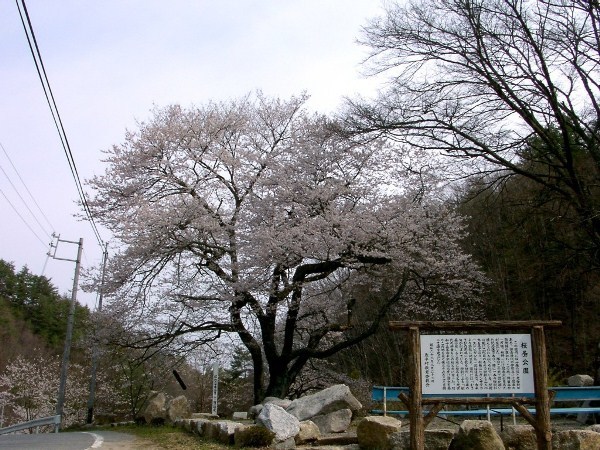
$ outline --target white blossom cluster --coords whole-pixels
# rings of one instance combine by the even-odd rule
[[[474,263],[459,247],[464,232],[459,217],[444,202],[423,191],[421,172],[400,170],[406,162],[393,143],[380,139],[362,140],[346,134],[334,120],[304,110],[305,96],[288,100],[270,99],[259,93],[230,103],[213,103],[197,108],[168,107],[155,110],[153,119],[128,134],[124,143],[107,151],[107,172],[89,181],[96,195],[88,202],[95,219],[110,230],[118,240],[119,251],[110,261],[105,291],[112,301],[110,309],[126,328],[135,329],[144,344],[168,341],[183,348],[213,339],[222,332],[236,332],[251,354],[259,378],[265,354],[271,378],[285,366],[291,378],[310,357],[321,357],[343,345],[350,345],[346,327],[336,319],[346,306],[354,284],[383,266],[394,279],[395,290],[373,310],[377,323],[393,305],[404,303],[419,310],[459,311],[467,317],[477,310],[483,278]],[[343,334],[345,343],[330,344],[329,336]]]

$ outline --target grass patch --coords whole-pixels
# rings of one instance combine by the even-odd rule
[[[205,440],[198,436],[179,428],[168,425],[163,426],[135,425],[126,425],[113,429],[116,431],[132,434],[161,448],[168,450],[231,450],[231,447],[226,446],[210,441]]]

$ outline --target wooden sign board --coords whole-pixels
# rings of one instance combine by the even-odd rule
[[[535,392],[531,334],[472,334],[468,335],[420,335],[422,394],[464,395],[469,394],[494,394],[531,393]]]
[[[410,380],[410,395],[400,394],[400,400],[408,407],[410,422],[410,446],[412,450],[425,450],[425,428],[447,404],[500,404],[513,406],[535,429],[538,450],[552,450],[552,431],[550,421],[550,400],[547,388],[547,362],[544,327],[557,327],[561,325],[560,321],[416,321],[410,322],[390,321],[390,330],[404,330],[408,332]],[[424,331],[432,332],[438,330],[444,332],[487,332],[491,334],[446,335],[434,336],[420,333]],[[524,335],[500,335],[494,333],[510,331],[531,331]],[[514,395],[513,391],[529,393],[533,384],[534,397]],[[423,399],[423,394],[428,392],[442,394]],[[535,403],[535,414],[531,413],[526,406]],[[423,416],[423,406],[430,408]],[[493,395],[498,392],[511,396]],[[453,339],[452,343],[442,339]]]

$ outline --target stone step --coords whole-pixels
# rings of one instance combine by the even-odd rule
[[[318,446],[313,446],[309,447],[303,446],[296,447],[296,450],[360,450],[360,448],[358,444],[352,444],[348,445]]]
[[[356,433],[341,433],[337,434],[324,435],[317,439],[315,446],[343,446],[347,445],[358,444]]]

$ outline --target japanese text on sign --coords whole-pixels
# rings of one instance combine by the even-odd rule
[[[494,393],[519,393],[534,392],[531,338],[530,334],[511,334],[507,335],[421,335],[421,365],[422,393],[427,394],[471,394]]]

